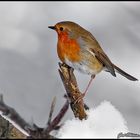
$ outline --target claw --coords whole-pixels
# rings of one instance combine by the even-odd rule
[[[82,93],[74,103],[74,105],[78,103],[84,98],[85,94],[84,92],[83,95]]]

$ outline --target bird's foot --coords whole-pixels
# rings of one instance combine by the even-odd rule
[[[80,102],[84,97],[86,93],[81,94],[79,97],[78,97],[74,103],[74,105]]]

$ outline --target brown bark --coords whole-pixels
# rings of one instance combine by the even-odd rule
[[[17,124],[30,135],[28,136],[30,137],[26,136],[14,126],[6,120],[0,116],[0,138],[18,138],[22,139],[33,138],[31,139],[38,138],[44,138],[53,139],[54,137],[50,135],[50,132],[53,130],[58,129],[62,126],[58,124],[60,123],[60,122],[63,117],[68,109],[69,105],[70,103],[70,105],[75,117],[81,119],[79,120],[86,119],[87,116],[85,110],[85,106],[82,98],[78,102],[79,97],[81,97],[81,93],[79,89],[77,84],[76,79],[73,73],[73,69],[64,64],[59,64],[60,67],[59,72],[66,91],[67,93],[67,99],[68,99],[57,115],[53,120],[52,117],[52,113],[54,112],[55,100],[55,98],[52,103],[48,121],[47,126],[46,128],[40,128],[34,124],[34,126],[30,126],[14,109],[6,105],[3,100],[2,95],[0,97],[0,110],[5,116],[9,116],[9,118]]]
[[[0,116],[0,139],[24,139],[27,137],[23,134],[16,128],[6,120]]]
[[[60,75],[61,78],[67,94],[68,100],[70,101],[70,105],[75,117],[77,118],[77,116],[80,120],[85,119],[86,119],[87,116],[85,111],[83,99],[81,98],[78,102],[79,97],[81,97],[81,93],[78,87],[76,79],[73,72],[73,69],[68,66],[67,65],[63,63],[64,64],[59,63],[59,67],[60,67],[59,71]]]

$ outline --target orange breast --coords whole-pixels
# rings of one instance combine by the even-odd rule
[[[68,59],[69,61],[76,62],[80,60],[80,58],[79,51],[80,53],[80,48],[77,42],[73,39],[71,39],[69,38],[67,33],[66,32],[62,32],[64,33],[58,34],[58,38],[57,51],[59,57],[62,62],[65,62],[65,59]]]

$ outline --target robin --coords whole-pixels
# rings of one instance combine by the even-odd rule
[[[79,25],[73,22],[69,21],[58,22],[55,26],[50,26],[48,27],[56,31],[58,35],[57,50],[58,55],[61,61],[71,67],[83,73],[91,75],[91,78],[85,91],[82,95],[84,97],[92,81],[98,73],[99,73],[103,70],[109,72],[115,77],[116,77],[116,73],[114,72],[117,72],[128,79],[132,81],[137,81],[138,79],[132,76],[121,69],[114,64],[113,64],[109,58],[105,53],[93,35],[88,31]]]

